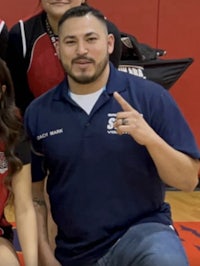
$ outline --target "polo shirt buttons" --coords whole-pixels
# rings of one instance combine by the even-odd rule
[[[85,127],[89,127],[91,123],[89,122],[87,122],[85,126]]]

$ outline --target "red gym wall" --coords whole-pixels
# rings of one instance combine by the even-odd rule
[[[117,0],[113,1],[109,0],[87,0],[90,4],[99,9],[111,20],[118,26],[121,31],[130,33],[138,38],[139,41],[149,44],[149,45],[167,50],[166,58],[174,58],[193,57],[195,61],[169,91],[173,95],[185,116],[193,131],[199,145],[200,143],[200,129],[199,114],[200,85],[198,77],[200,68],[200,36],[199,32],[200,26],[200,20],[199,16],[200,4],[200,0],[122,0]],[[30,15],[37,10],[38,0],[24,0],[12,1],[11,5],[9,1],[4,0],[4,3],[1,3],[1,18],[5,19],[10,28],[19,18],[26,17]]]

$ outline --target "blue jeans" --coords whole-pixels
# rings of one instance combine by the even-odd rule
[[[183,247],[181,241],[174,230],[168,226],[162,224],[156,223],[143,223],[132,227],[126,232],[108,252],[107,254],[100,259],[92,266],[173,266],[188,266],[189,264]]]

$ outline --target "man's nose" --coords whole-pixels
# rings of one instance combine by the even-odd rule
[[[86,46],[85,42],[81,41],[79,43],[78,41],[77,48],[77,53],[80,54],[86,54],[88,51],[87,44]]]

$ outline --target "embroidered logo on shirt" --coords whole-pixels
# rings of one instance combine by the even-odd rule
[[[114,127],[114,123],[116,119],[116,113],[108,113],[108,117],[107,132],[109,134],[117,134],[117,133]]]
[[[36,137],[37,140],[39,140],[47,138],[47,137],[56,135],[64,133],[63,132],[63,128],[59,128],[61,129],[52,130],[48,132],[45,132],[37,136]]]

